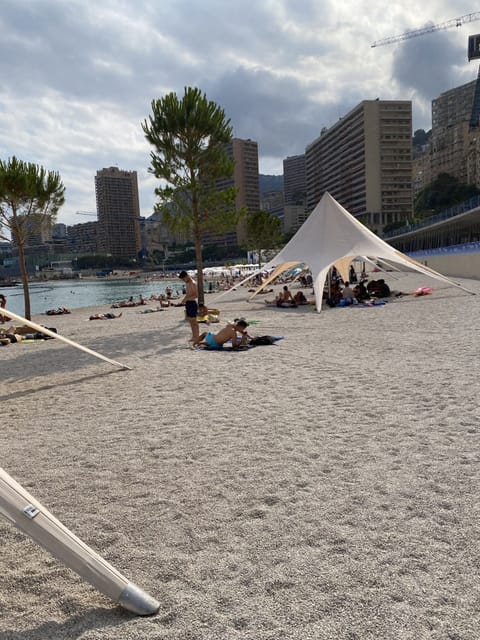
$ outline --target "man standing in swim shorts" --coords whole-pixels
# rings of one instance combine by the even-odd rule
[[[194,343],[198,340],[199,334],[199,330],[197,318],[198,310],[198,306],[197,302],[198,292],[197,286],[193,279],[188,274],[186,271],[182,271],[179,275],[179,277],[185,284],[186,293],[181,303],[179,304],[185,305],[187,319],[190,325],[192,333],[192,340]]]

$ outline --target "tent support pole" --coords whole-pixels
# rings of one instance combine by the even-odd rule
[[[160,605],[156,600],[127,579],[103,558],[76,536],[58,520],[39,502],[0,467],[0,513],[25,534],[101,592],[126,609],[138,615],[152,615],[158,611]]]
[[[103,355],[95,351],[81,345],[63,336],[51,331],[47,328],[30,321],[12,312],[5,308],[2,308],[2,315],[7,316],[11,319],[14,319],[21,322],[38,332],[49,336],[50,337],[57,339],[86,353],[111,364],[123,370],[131,370],[131,367],[118,362]]]

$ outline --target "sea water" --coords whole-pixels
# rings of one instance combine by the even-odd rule
[[[29,283],[31,314],[42,314],[48,310],[63,307],[71,309],[85,307],[110,305],[133,296],[134,300],[138,300],[141,294],[147,300],[152,294],[157,295],[165,292],[166,287],[170,286],[173,294],[182,294],[183,283],[178,280],[159,280],[147,282],[141,279],[117,280],[100,279],[96,280],[81,280],[72,280],[50,281],[39,283]],[[7,297],[7,308],[18,315],[24,316],[24,298],[22,285],[2,289],[0,284],[0,292]],[[154,300],[151,304],[159,304]]]

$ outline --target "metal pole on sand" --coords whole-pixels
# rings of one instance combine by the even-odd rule
[[[5,308],[2,308],[2,315],[7,316],[12,319],[19,321],[33,329],[37,332],[47,335],[52,338],[57,339],[86,353],[111,364],[118,367],[123,370],[131,370],[131,367],[128,366],[109,358],[95,351],[77,343],[72,340],[52,331],[47,328],[24,318],[12,312]]]

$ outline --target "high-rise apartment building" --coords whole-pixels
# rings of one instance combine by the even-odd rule
[[[321,135],[306,148],[305,158],[306,172],[307,211],[312,211],[326,190],[353,215],[360,216],[372,228],[379,231],[386,224],[404,220],[412,214],[412,105],[410,101],[388,101],[372,100],[362,102],[329,129],[323,129]]]
[[[235,164],[234,175],[234,184],[237,189],[236,208],[246,207],[247,215],[259,210],[260,204],[259,172],[258,157],[258,145],[256,141],[234,138],[229,145],[229,152],[233,158]]]
[[[428,149],[417,157],[413,164],[413,177],[414,193],[427,186],[432,182],[442,173],[446,173],[455,177],[462,183],[480,185],[480,137],[479,128],[475,125],[476,97],[480,93],[479,82],[476,80],[444,92],[432,101],[432,128],[431,143]]]
[[[298,230],[305,220],[307,216],[306,211],[306,163],[305,154],[287,157],[283,161],[284,191],[284,199],[285,203],[284,208],[283,227],[284,233],[292,233]]]
[[[228,187],[235,186],[237,190],[235,206],[237,210],[245,207],[247,215],[260,210],[260,195],[258,161],[258,146],[256,141],[234,138],[227,146],[227,152],[234,162],[234,173],[232,177],[218,182],[218,187],[223,189]],[[221,235],[209,234],[204,237],[204,245],[220,243],[224,245],[236,245],[244,239],[244,227],[241,222],[234,231]]]
[[[283,220],[284,210],[284,196],[283,191],[270,191],[262,194],[260,198],[260,209],[271,214],[272,215],[277,217],[281,220]]]
[[[306,177],[305,154],[290,156],[283,160],[284,192],[284,199],[285,205],[304,205],[306,200]]]
[[[116,167],[110,167],[97,171],[95,179],[96,202],[99,227],[99,247],[101,251],[116,257],[130,259],[136,259],[141,248],[140,217],[137,172],[121,170]]]
[[[95,221],[90,221],[92,222],[80,223],[68,227],[68,236],[72,250],[76,254],[96,254],[100,252],[98,235],[99,227],[99,222]]]
[[[63,239],[67,238],[67,225],[63,223],[55,223],[52,228],[52,237],[55,239]]]
[[[472,139],[478,137],[478,128],[473,136],[470,130],[470,125],[477,81],[476,80],[445,92],[432,101],[432,139],[431,170],[433,180],[441,173],[447,173],[456,177],[461,183],[469,183],[468,157]]]
[[[304,204],[300,205],[285,205],[284,210],[283,227],[283,231],[288,234],[295,233],[304,223],[308,216],[306,209]]]

